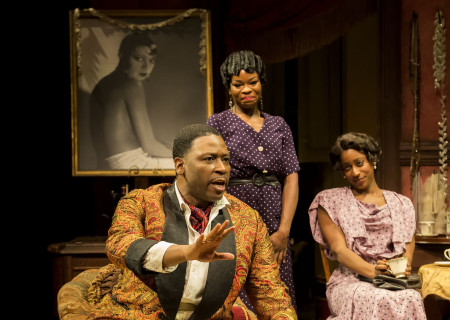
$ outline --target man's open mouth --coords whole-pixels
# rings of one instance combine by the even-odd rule
[[[227,180],[223,178],[224,179],[220,178],[222,179],[216,179],[211,182],[211,184],[215,186],[216,188],[223,189],[225,188],[227,184]]]

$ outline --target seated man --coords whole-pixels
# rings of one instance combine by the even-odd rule
[[[110,294],[106,295],[92,310],[88,319],[233,319],[232,308],[241,290],[244,286],[259,319],[297,319],[287,288],[280,279],[278,268],[266,227],[258,213],[240,200],[224,192],[230,176],[229,153],[219,132],[210,126],[202,124],[184,127],[174,140],[173,153],[176,176],[174,184],[161,184],[152,186],[145,190],[134,190],[119,202],[113,220],[106,246],[107,254],[111,262],[123,269],[123,274]]]

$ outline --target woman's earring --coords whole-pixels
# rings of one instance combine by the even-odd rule
[[[231,97],[229,99],[229,108],[231,109],[233,105],[233,101]]]
[[[259,108],[262,112],[263,108],[263,99],[262,94],[259,100],[260,104],[260,108]]]
[[[377,168],[376,162],[375,161],[373,167],[375,171]]]

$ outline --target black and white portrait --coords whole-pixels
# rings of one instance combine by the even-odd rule
[[[161,172],[174,169],[172,155],[172,142],[177,131],[183,126],[194,123],[204,123],[212,109],[208,102],[208,89],[210,85],[205,58],[206,48],[200,45],[205,42],[201,37],[204,32],[201,19],[197,17],[189,17],[153,30],[135,30],[121,27],[108,21],[91,17],[83,19],[78,20],[80,28],[71,57],[78,62],[72,77],[75,98],[72,105],[74,156],[74,174],[98,174],[103,175],[116,174],[129,174],[130,170]],[[163,22],[167,17],[144,17],[120,18],[125,22],[135,25],[145,25]]]

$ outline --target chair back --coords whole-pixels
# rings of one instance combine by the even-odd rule
[[[335,269],[339,266],[339,262],[335,260],[331,260],[326,257],[324,250],[325,250],[323,246],[321,245],[319,245],[319,249],[321,256],[322,264],[324,271],[326,283],[328,283],[329,280],[331,275]]]
[[[326,283],[328,283],[329,280],[331,275],[332,270],[330,268],[330,264],[328,259],[325,254],[324,249],[322,245],[320,245],[320,250],[321,258],[325,276]]]

